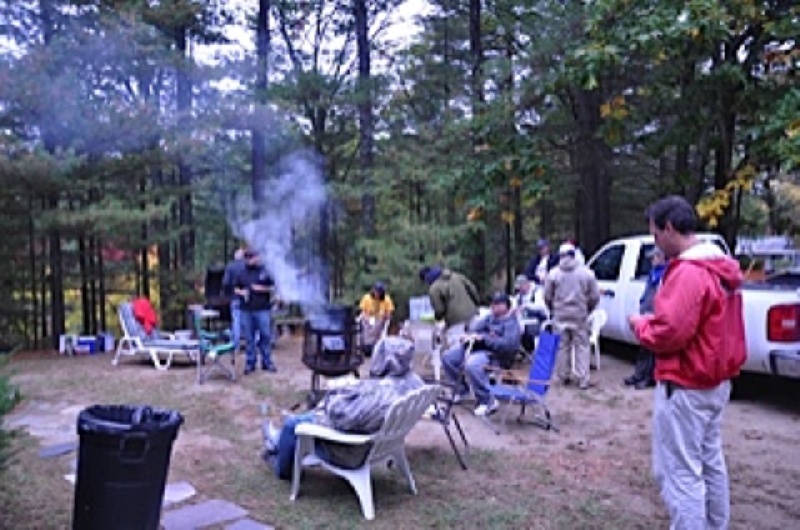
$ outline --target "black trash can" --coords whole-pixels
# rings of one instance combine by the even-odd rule
[[[96,405],[85,409],[78,415],[77,428],[80,440],[73,520],[73,530],[100,530],[115,529],[158,530],[162,503],[173,443],[184,418],[176,411],[154,409],[148,406]]]

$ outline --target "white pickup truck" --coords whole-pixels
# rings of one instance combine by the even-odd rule
[[[794,287],[756,283],[746,283],[742,289],[747,356],[743,371],[771,374],[792,378],[800,378],[800,290]],[[608,314],[608,321],[601,333],[603,337],[637,345],[637,341],[626,320],[629,315],[638,313],[639,303],[650,268],[650,260],[645,256],[654,246],[653,236],[635,236],[614,240],[604,245],[586,263],[594,272],[602,294],[600,305]],[[699,238],[713,242],[729,254],[729,250],[723,239],[715,234],[698,234]]]

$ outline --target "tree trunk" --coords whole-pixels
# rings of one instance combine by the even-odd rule
[[[34,198],[31,192],[28,198],[29,213],[28,222],[28,227],[29,235],[28,240],[29,250],[30,284],[31,298],[30,303],[33,310],[32,319],[33,348],[39,349],[40,328],[39,325],[39,313],[37,280],[38,272],[36,253],[36,234],[34,220]]]
[[[482,43],[482,0],[469,0],[469,35],[471,66],[471,75],[470,80],[472,92],[471,99],[473,123],[477,122],[479,116],[483,114],[484,96],[482,69],[484,58]],[[484,288],[486,283],[486,246],[485,229],[479,228],[473,231],[471,245],[472,257],[471,261],[473,270],[480,288]],[[477,147],[483,143],[483,138],[474,126],[472,137],[474,160],[476,164],[476,180],[481,178],[479,169],[481,162]]]
[[[259,8],[257,16],[256,41],[257,69],[255,83],[255,107],[257,111],[256,122],[262,121],[257,115],[266,110],[266,94],[269,84],[269,55],[271,43],[271,37],[269,20],[271,5],[271,0],[259,0]],[[264,198],[264,188],[266,184],[266,142],[263,126],[255,123],[251,132],[251,191],[253,200],[256,205],[261,204]]]
[[[63,259],[61,245],[61,235],[59,229],[55,227],[49,231],[49,251],[50,283],[50,333],[52,346],[58,349],[59,337],[64,334],[65,324],[65,306],[63,276]],[[46,47],[50,46],[55,35],[54,12],[54,7],[51,0],[40,0],[40,12],[43,40]],[[48,153],[54,153],[57,147],[57,143],[53,136],[49,123],[40,123],[45,149]],[[60,193],[56,192],[47,199],[47,207],[52,210],[58,210],[60,201]]]
[[[105,278],[104,261],[102,251],[104,241],[98,237],[96,243],[96,258],[97,288],[97,292],[99,315],[99,327],[100,331],[108,331],[107,325],[106,304],[106,291]]]
[[[369,238],[375,235],[375,206],[373,164],[374,125],[373,120],[373,94],[371,74],[371,51],[368,31],[369,27],[369,16],[367,4],[367,0],[354,0],[353,4],[358,60],[358,91],[359,143],[359,163],[365,192],[362,196],[362,226],[364,234]]]
[[[572,94],[573,111],[576,122],[576,141],[573,146],[574,150],[572,160],[579,178],[580,208],[578,212],[580,221],[580,233],[576,235],[583,250],[588,256],[610,237],[610,202],[611,176],[608,162],[612,157],[606,144],[600,136],[599,130],[602,124],[599,108],[602,103],[602,93],[598,90],[573,89]]]
[[[180,226],[185,228],[179,239],[179,254],[180,265],[187,269],[192,269],[194,265],[195,235],[195,229],[193,221],[193,201],[191,188],[192,182],[192,169],[188,164],[183,156],[179,155],[178,162],[179,184],[182,190],[178,203],[178,221]],[[182,27],[177,29],[175,36],[176,45],[181,54],[182,65],[177,68],[177,108],[181,124],[180,128],[185,132],[189,130],[189,126],[193,95],[193,84],[186,68],[191,59],[191,53],[189,49],[189,33],[188,28]]]
[[[78,256],[80,284],[82,323],[82,334],[91,334],[91,308],[89,292],[88,261],[88,249],[86,243],[86,237],[82,234],[78,236]]]

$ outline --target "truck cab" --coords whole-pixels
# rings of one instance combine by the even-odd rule
[[[627,319],[629,315],[639,313],[639,302],[645,287],[645,282],[650,272],[651,262],[646,256],[655,246],[653,236],[636,236],[614,240],[606,244],[591,257],[587,264],[593,271],[598,282],[601,294],[600,307],[605,310],[609,318],[603,330],[603,336],[628,343],[636,343],[636,339],[629,327]],[[697,234],[699,239],[712,242],[720,247],[727,254],[731,254],[723,238],[716,234]]]

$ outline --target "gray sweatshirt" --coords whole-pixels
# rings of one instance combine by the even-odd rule
[[[560,259],[559,266],[551,270],[545,281],[545,289],[544,294],[545,302],[555,323],[575,328],[586,326],[587,316],[598,306],[600,298],[598,284],[592,271],[573,257],[565,256]]]

